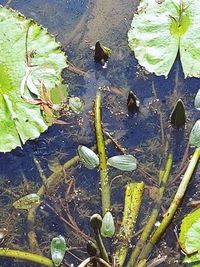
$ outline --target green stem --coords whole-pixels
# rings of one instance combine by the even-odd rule
[[[151,252],[153,248],[153,247],[158,241],[161,237],[172,220],[175,213],[180,204],[185,193],[191,178],[194,170],[198,162],[200,155],[200,148],[197,148],[193,154],[187,169],[182,179],[178,189],[174,198],[160,225],[159,226],[152,235],[148,243],[142,252],[139,257],[139,260],[146,259]]]
[[[95,231],[95,239],[97,243],[97,247],[99,248],[100,254],[104,261],[105,260],[107,262],[109,262],[109,260],[107,252],[101,237],[100,230],[101,229],[99,229]]]
[[[131,267],[135,264],[140,253],[143,247],[155,224],[156,220],[157,219],[161,203],[161,202],[169,175],[172,165],[172,154],[170,153],[167,160],[164,172],[163,172],[161,180],[161,185],[159,189],[158,195],[155,201],[156,202],[154,207],[146,223],[142,233],[132,253],[131,254],[129,261],[127,264],[127,267]]]
[[[52,260],[43,256],[42,256],[35,254],[23,251],[15,250],[7,248],[0,248],[0,256],[7,257],[13,257],[13,258],[25,260],[37,263],[41,263],[39,264],[44,265],[50,267],[54,267]]]
[[[119,264],[119,266],[123,266],[129,247],[129,240],[133,233],[139,210],[141,204],[143,191],[144,187],[144,183],[142,182],[140,183],[129,183],[127,186],[125,194],[125,200],[123,217],[121,226],[119,232],[120,233],[116,236],[119,236],[120,244],[116,251],[115,255]]]
[[[97,147],[99,156],[100,176],[101,187],[102,207],[102,212],[103,216],[104,216],[106,212],[110,210],[110,189],[108,177],[107,164],[107,163],[104,140],[102,128],[101,119],[101,93],[99,89],[96,94],[95,104],[94,108],[95,116],[95,123],[96,135]]]

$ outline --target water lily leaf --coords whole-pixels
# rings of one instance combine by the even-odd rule
[[[200,110],[200,89],[199,89],[195,97],[195,102],[194,105],[195,103],[195,108],[198,110]]]
[[[70,97],[69,100],[69,106],[74,112],[78,114],[82,112],[84,108],[84,104],[83,103],[80,99],[79,97]]]
[[[197,120],[192,129],[190,133],[189,139],[189,143],[192,145],[197,146],[195,147],[200,147],[200,120]]]
[[[85,146],[81,145],[79,145],[78,148],[78,153],[81,161],[84,165],[86,167],[89,169],[94,169],[94,168],[99,166],[99,157],[90,149]]]
[[[35,98],[40,98],[41,81],[52,95],[50,90],[55,90],[62,83],[61,74],[62,69],[66,67],[66,58],[59,45],[51,35],[42,27],[31,20],[26,18],[16,11],[0,6],[0,42],[1,46],[0,51],[0,127],[0,152],[7,152],[25,143],[27,140],[39,137],[40,133],[44,132],[53,121],[46,123],[45,116],[45,109],[41,112],[39,102],[37,105]],[[51,97],[52,107],[55,100]],[[61,94],[58,89],[56,94]],[[29,67],[28,64],[27,58],[29,58]],[[22,100],[22,93],[24,97]]]
[[[187,254],[184,259],[185,264],[186,263],[193,263],[197,261],[200,261],[200,241],[199,243],[200,237],[200,209],[196,209],[196,210],[189,214],[183,219],[180,230],[179,239],[181,246]],[[196,265],[194,266],[198,266],[200,265]]]
[[[52,261],[53,261],[55,266],[59,266],[61,264],[65,254],[66,250],[66,242],[64,237],[60,235],[59,236],[52,239],[51,244],[51,253]]]
[[[144,66],[149,72],[153,72],[157,75],[163,75],[167,76],[173,64],[179,50],[183,71],[186,77],[200,77],[200,49],[198,41],[200,37],[200,31],[198,26],[198,22],[200,18],[199,7],[200,9],[200,3],[198,0],[194,1],[186,0],[182,1],[178,0],[166,0],[161,2],[149,0],[141,0],[138,9],[138,14],[135,14],[128,35],[129,45],[132,51],[134,51],[136,57],[140,65]]]
[[[108,211],[104,216],[102,222],[101,231],[101,235],[105,237],[109,237],[109,238],[113,237],[113,236],[115,232],[115,227],[113,218],[112,213]]]
[[[28,210],[34,207],[36,207],[40,205],[41,203],[40,196],[36,195],[38,194],[33,193],[31,194],[29,194],[19,199],[13,203],[13,206],[17,209],[23,209]]]
[[[119,156],[114,156],[110,158],[107,160],[107,164],[111,166],[121,170],[124,171],[132,171],[136,169],[137,165],[137,160],[134,156],[130,155],[117,155]]]

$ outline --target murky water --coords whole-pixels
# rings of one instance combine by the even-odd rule
[[[162,140],[160,121],[161,116],[163,121],[164,141],[170,142],[174,156],[173,173],[170,178],[170,185],[166,193],[163,211],[167,208],[171,198],[175,191],[177,182],[173,183],[173,179],[177,175],[176,169],[179,165],[187,145],[189,132],[198,114],[194,112],[193,103],[195,94],[200,86],[199,79],[183,79],[182,71],[178,60],[176,61],[168,79],[147,74],[138,65],[127,45],[127,31],[139,1],[121,0],[100,1],[96,0],[14,0],[9,3],[10,7],[18,10],[26,16],[30,17],[47,28],[50,33],[54,34],[68,56],[69,61],[85,72],[80,76],[66,70],[62,73],[66,83],[69,83],[71,89],[70,94],[81,97],[86,105],[83,113],[79,115],[72,115],[65,118],[67,125],[55,125],[50,128],[36,140],[27,142],[22,150],[18,148],[8,154],[0,154],[0,210],[2,215],[0,219],[1,224],[0,229],[6,228],[7,232],[0,245],[26,250],[30,250],[27,235],[27,212],[17,212],[12,207],[12,202],[24,195],[37,191],[42,185],[42,175],[40,171],[47,177],[55,173],[60,177],[58,184],[50,187],[44,197],[44,205],[38,210],[34,226],[40,249],[45,255],[49,256],[49,248],[52,237],[61,234],[66,238],[68,245],[80,249],[73,249],[68,253],[64,262],[65,266],[74,263],[76,267],[81,261],[87,257],[85,246],[87,237],[80,230],[90,236],[91,231],[88,222],[91,215],[96,212],[101,213],[98,170],[89,171],[79,163],[65,171],[61,167],[65,162],[75,156],[79,144],[91,146],[95,143],[95,135],[92,114],[94,97],[99,86],[108,86],[103,95],[103,119],[104,129],[108,132],[130,153],[137,157],[140,168],[131,174],[113,170],[108,171],[112,182],[112,208],[116,223],[119,223],[123,208],[124,187],[128,181],[145,181],[146,187],[143,205],[139,217],[137,228],[139,230],[153,204],[153,193],[158,183],[158,171],[163,159]],[[154,253],[155,257],[160,252],[168,255],[168,260],[159,266],[180,266],[179,259],[179,253],[173,233],[173,228],[178,221],[176,217],[174,223],[170,226],[166,236],[159,245],[158,249]],[[185,130],[172,129],[169,123],[169,117],[175,103],[180,97],[184,100],[188,119]],[[108,62],[108,68],[104,69],[93,61],[94,52],[91,48],[98,39],[112,50],[112,55]],[[129,90],[133,90],[140,100],[141,108],[139,113],[132,113],[128,112],[126,103]],[[0,258],[0,267],[40,266],[15,260]],[[195,175],[186,198],[187,199],[196,191],[195,182],[199,177]],[[108,145],[107,152],[109,157],[119,153],[113,145]],[[65,222],[76,226],[74,231]],[[182,218],[184,214],[180,209],[178,217]],[[0,1],[3,6],[8,1]],[[109,242],[108,247],[114,248]]]

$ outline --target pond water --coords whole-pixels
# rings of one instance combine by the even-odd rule
[[[96,143],[92,112],[94,99],[99,86],[105,86],[102,103],[102,118],[104,129],[129,153],[135,156],[138,161],[138,169],[133,172],[124,172],[113,169],[108,170],[111,183],[111,194],[112,210],[118,230],[123,210],[124,192],[127,182],[144,180],[145,188],[142,205],[138,218],[136,232],[141,229],[153,205],[158,184],[158,175],[160,166],[165,163],[166,146],[168,142],[173,154],[173,165],[169,183],[163,200],[160,218],[168,207],[171,199],[176,191],[182,169],[179,168],[188,143],[188,136],[192,126],[199,115],[194,109],[194,97],[200,86],[200,81],[196,79],[184,79],[178,58],[175,63],[168,79],[152,76],[139,66],[128,46],[127,39],[127,32],[139,1],[130,0],[48,0],[44,1],[34,0],[22,0],[4,1],[0,0],[1,5],[7,4],[47,28],[50,33],[54,34],[71,62],[82,71],[81,76],[66,69],[63,73],[64,82],[70,85],[70,95],[78,96],[84,101],[85,109],[81,114],[71,114],[63,118],[67,124],[52,126],[36,140],[27,142],[22,149],[18,148],[7,154],[0,154],[0,206],[1,218],[0,234],[6,232],[0,240],[0,245],[17,249],[39,251],[49,257],[49,251],[51,239],[56,236],[63,235],[71,249],[66,254],[63,266],[78,265],[84,259],[88,257],[86,250],[86,241],[92,234],[89,224],[89,218],[94,213],[101,213],[101,203],[99,185],[99,170],[88,170],[78,162],[68,169],[64,169],[63,165],[77,154],[77,148],[79,144],[91,147]],[[152,254],[152,258],[160,255],[167,255],[167,259],[158,266],[181,266],[181,255],[173,231],[190,207],[185,208],[189,198],[198,199],[198,169],[194,175],[183,204],[168,230]],[[41,188],[43,176],[56,178],[43,197],[44,202],[38,210],[35,216],[34,225],[30,224],[30,212],[27,220],[27,212],[16,211],[12,206],[13,201],[30,193],[35,193]],[[173,129],[169,122],[170,114],[176,102],[180,98],[184,101],[187,119],[185,129]],[[94,62],[94,53],[92,49],[98,39],[113,51],[106,69]],[[128,112],[127,105],[127,97],[130,90],[134,91],[141,103],[140,111],[135,113]],[[0,258],[0,267],[43,266],[37,264],[11,259]],[[106,151],[109,157],[120,153],[113,144],[109,144]],[[116,238],[112,240],[106,240],[106,244],[112,254],[116,244]],[[31,229],[36,233],[38,245],[30,244]],[[131,244],[137,239],[137,234]],[[189,151],[185,158],[188,159]]]

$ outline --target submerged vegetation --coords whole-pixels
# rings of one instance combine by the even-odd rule
[[[184,262],[197,266],[200,258],[199,243],[199,208],[185,216],[181,224],[180,235],[176,234],[178,247],[174,253],[159,241],[170,225],[177,211],[183,217],[179,209],[200,157],[200,124],[198,119],[193,127],[187,127],[187,110],[178,93],[178,68],[176,72],[174,91],[171,97],[171,106],[164,111],[164,104],[158,97],[153,77],[151,81],[151,89],[153,96],[148,103],[140,103],[139,99],[133,91],[127,90],[126,94],[122,93],[119,88],[104,84],[95,77],[91,82],[94,92],[93,107],[90,106],[90,117],[87,117],[86,127],[90,126],[93,136],[92,140],[94,144],[79,142],[73,150],[73,156],[64,157],[61,163],[57,153],[53,166],[48,161],[48,172],[43,167],[41,161],[35,157],[34,161],[40,180],[36,185],[24,177],[21,185],[11,188],[6,186],[6,179],[1,181],[0,193],[3,197],[0,201],[1,220],[0,239],[1,245],[0,256],[34,262],[46,266],[70,266],[74,264],[79,267],[89,266],[126,267],[155,266],[170,263],[170,252],[177,261],[177,267],[182,261],[179,250],[185,254]],[[2,7],[0,11],[9,18],[14,18],[14,27],[19,27],[18,22],[22,23],[23,32],[19,31],[18,42],[24,47],[18,56],[21,61],[18,75],[14,66],[13,77],[18,76],[15,88],[11,87],[10,81],[2,78],[0,88],[3,105],[0,110],[7,111],[7,120],[0,120],[4,127],[12,134],[13,127],[9,126],[10,120],[17,130],[18,144],[15,139],[8,147],[7,135],[8,131],[2,131],[0,146],[1,151],[6,152],[34,137],[26,135],[24,139],[18,129],[18,115],[12,98],[15,94],[17,100],[24,109],[35,110],[38,117],[31,115],[34,120],[41,122],[46,126],[34,136],[38,136],[50,124],[59,123],[68,128],[66,140],[77,139],[84,123],[79,116],[85,112],[82,101],[77,97],[72,97],[66,102],[66,88],[62,86],[61,70],[66,66],[64,54],[54,39],[41,27],[10,9]],[[197,11],[200,4],[196,1],[156,1],[142,0],[138,8],[138,14],[134,15],[132,26],[128,34],[129,44],[140,64],[149,71],[161,75],[168,75],[179,49],[184,75],[199,77],[200,70],[197,63],[198,55],[198,47],[191,51],[187,50],[188,40],[195,43],[191,36],[191,31],[197,32],[193,22],[199,19]],[[157,134],[143,143],[134,143],[128,148],[120,137],[120,115],[124,118],[131,116],[138,124],[139,118],[145,120],[143,126],[148,129],[147,124],[152,124]],[[105,63],[109,62],[110,50],[97,42],[94,58],[100,68],[105,70]],[[175,148],[177,148],[175,132],[179,134],[185,133],[184,150],[177,164],[175,160]],[[114,133],[106,126],[104,114],[109,111],[118,126]],[[69,62],[69,70],[80,76],[89,75]],[[153,111],[159,126],[147,119],[149,110]],[[78,185],[78,177],[85,183],[89,190],[83,188]],[[199,110],[199,91],[194,102],[195,107]],[[38,48],[42,35],[42,42],[47,39],[45,47]],[[79,128],[73,126],[77,115]],[[93,176],[94,185],[88,183],[90,176]],[[175,217],[174,224],[180,225],[180,220]],[[20,241],[25,231],[27,231],[22,245]],[[159,244],[156,252],[152,252],[155,244]],[[49,45],[50,50],[43,51],[45,56],[39,49],[47,49]],[[60,104],[59,108],[54,110],[55,104]],[[5,74],[2,62],[1,72]],[[73,113],[66,113],[70,107]],[[13,29],[9,38],[14,37]],[[8,39],[3,32],[4,41]],[[30,127],[29,132],[35,131]]]

